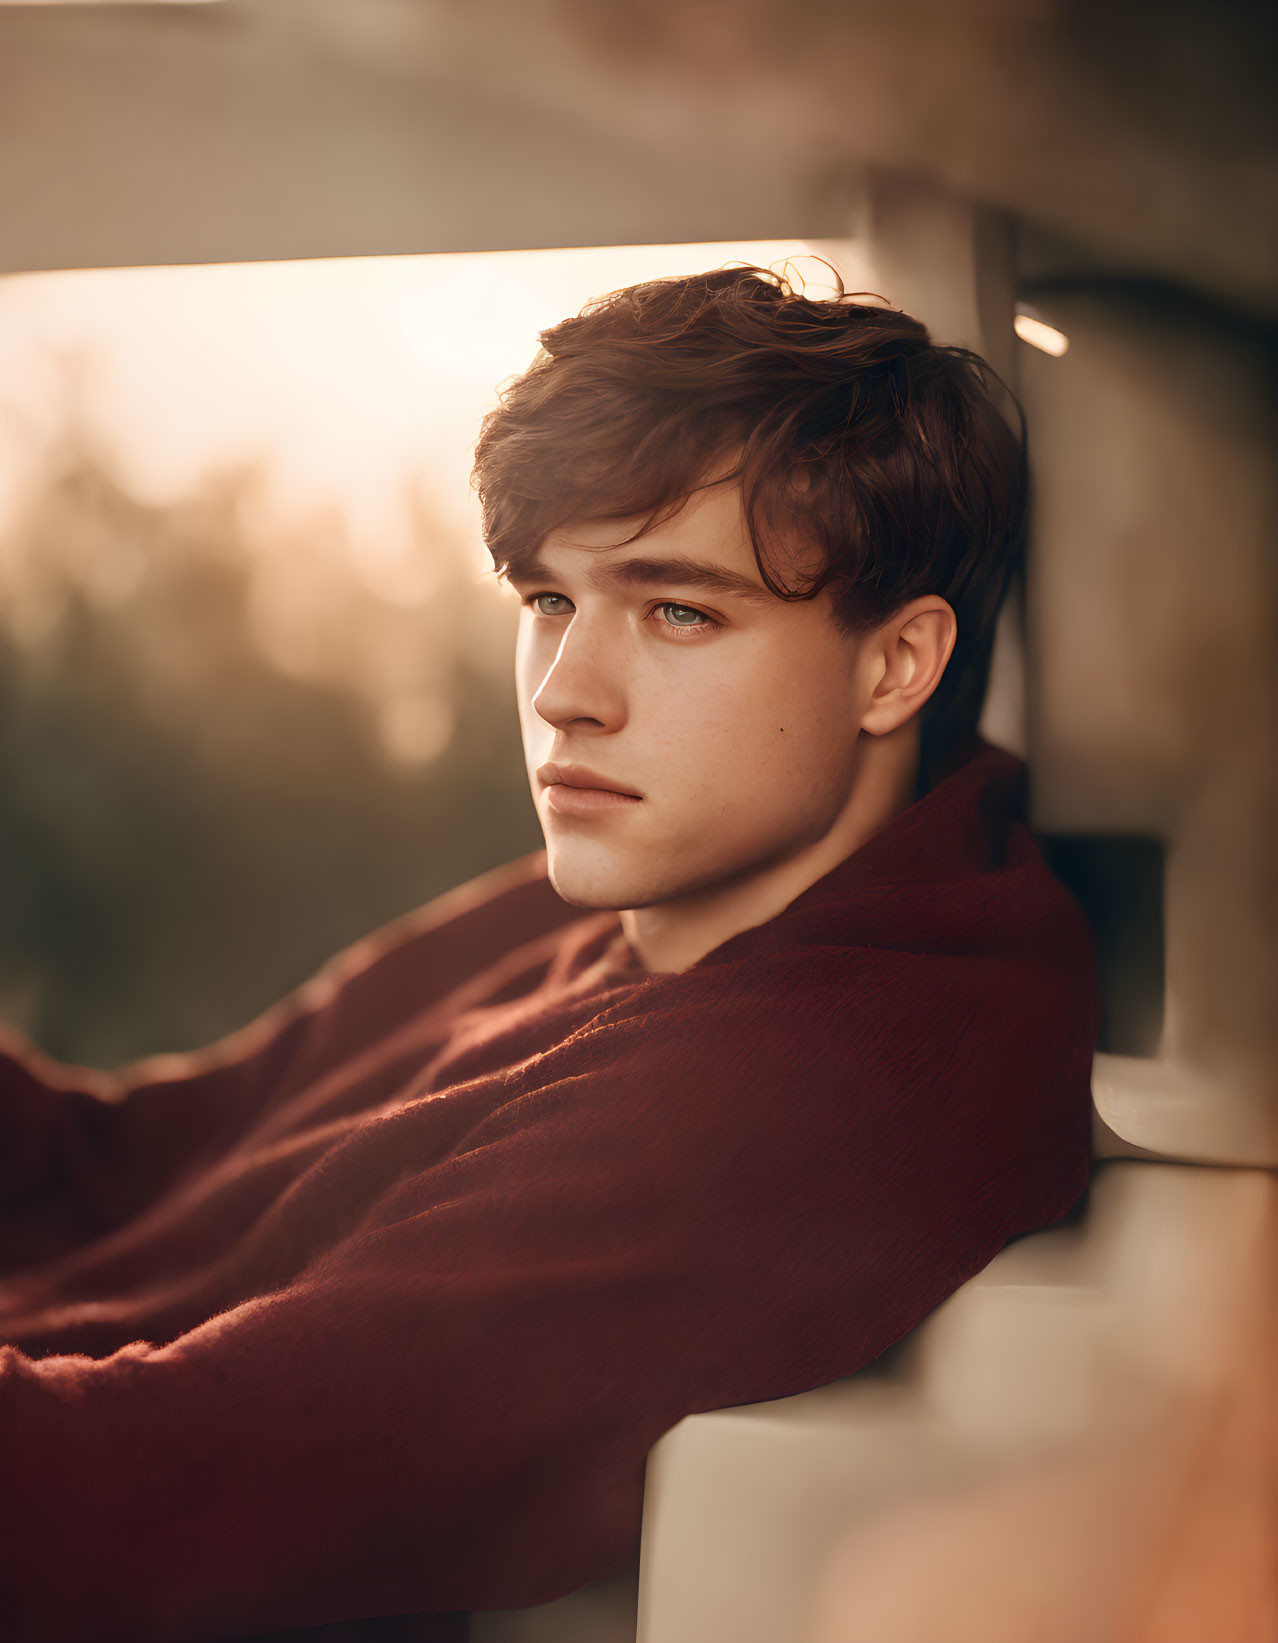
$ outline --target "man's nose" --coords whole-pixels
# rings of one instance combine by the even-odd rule
[[[609,636],[602,622],[590,622],[577,610],[565,627],[554,660],[532,698],[533,709],[556,729],[585,724],[615,731],[625,720],[625,701],[621,686],[620,635]]]

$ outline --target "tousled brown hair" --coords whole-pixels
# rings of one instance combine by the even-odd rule
[[[976,729],[986,688],[996,618],[1022,551],[1027,492],[1023,414],[1017,440],[993,397],[1003,386],[986,362],[970,350],[933,343],[924,325],[896,309],[849,300],[840,283],[832,300],[808,299],[783,276],[761,268],[739,266],[636,285],[604,296],[541,335],[542,350],[527,371],[508,384],[481,427],[474,472],[487,544],[499,573],[516,569],[555,528],[590,518],[642,518],[630,541],[674,513],[693,489],[728,478],[740,481],[756,563],[765,585],[780,599],[809,599],[829,587],[834,621],[848,634],[875,627],[917,596],[939,593],[955,610],[959,634],[946,673],[920,714],[923,745],[920,791]],[[793,582],[777,576],[776,560],[795,544],[818,548],[817,570]]]

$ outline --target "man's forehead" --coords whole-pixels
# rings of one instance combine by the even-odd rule
[[[652,516],[649,512],[571,520],[547,534],[542,546],[549,551],[558,547],[596,549],[620,548],[642,541],[654,553],[676,552],[742,568],[753,557],[739,484],[718,483],[699,487],[663,507],[657,521],[646,529]]]
[[[737,486],[716,486],[697,491],[680,500],[675,511],[649,526],[650,514],[574,520],[548,533],[536,554],[511,568],[510,579],[518,582],[548,571],[578,574],[599,585],[640,585],[648,581],[676,582],[746,597],[774,598],[759,575]]]

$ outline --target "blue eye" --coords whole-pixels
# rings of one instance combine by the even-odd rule
[[[526,602],[539,614],[550,616],[556,616],[564,613],[564,607],[571,608],[571,602],[563,595],[547,592],[531,595]],[[543,601],[558,602],[558,607],[553,609],[545,609]]]
[[[656,608],[668,614],[668,625],[678,627],[697,627],[714,625],[711,619],[697,609],[673,602],[665,602]]]

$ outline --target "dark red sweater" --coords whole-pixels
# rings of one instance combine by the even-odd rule
[[[646,1451],[685,1414],[796,1393],[855,1371],[901,1336],[1016,1235],[1059,1219],[1085,1188],[1089,1163],[1089,1075],[1100,1011],[1087,926],[1019,819],[1025,767],[983,742],[966,762],[774,919],[727,941],[681,975],[645,975],[612,914],[581,915],[553,895],[540,853],[487,876],[361,942],[250,1027],[204,1052],[142,1061],[113,1075],[58,1066],[12,1039],[0,1054],[0,1273],[0,1496],[0,1635],[9,1643],[222,1639],[367,1617],[542,1603],[627,1561],[638,1537]]]

